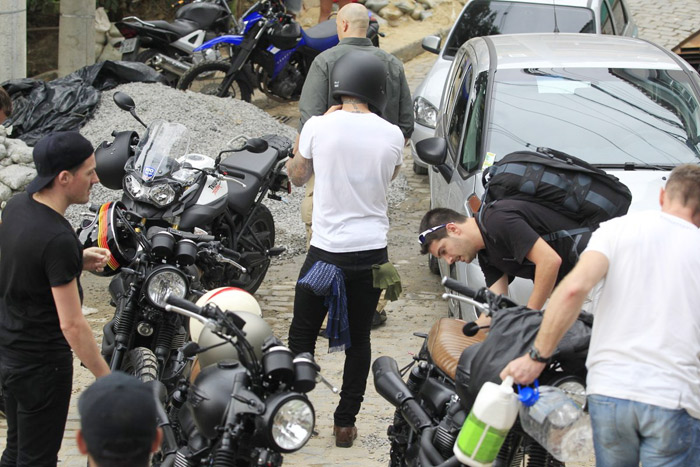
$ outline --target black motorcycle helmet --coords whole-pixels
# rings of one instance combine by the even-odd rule
[[[132,131],[124,131],[115,134],[113,142],[102,142],[95,151],[96,167],[96,172],[101,184],[107,188],[114,190],[122,189],[122,180],[125,174],[124,167],[128,159],[134,155],[134,147],[139,143],[139,137],[137,133]]]
[[[346,53],[337,61],[331,71],[332,97],[339,100],[344,95],[356,97],[368,103],[371,110],[379,115],[383,114],[386,105],[387,97],[386,91],[387,69],[383,61],[372,53],[358,50]]]

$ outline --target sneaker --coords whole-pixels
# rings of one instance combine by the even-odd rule
[[[375,312],[373,315],[372,324],[371,328],[374,329],[379,327],[385,324],[387,320],[387,315],[385,310],[380,310],[382,311]]]

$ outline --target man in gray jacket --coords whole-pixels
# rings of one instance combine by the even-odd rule
[[[362,4],[352,3],[340,8],[336,19],[338,36],[340,40],[338,45],[319,54],[313,62],[305,81],[300,99],[300,132],[308,119],[314,116],[323,115],[330,107],[342,103],[331,96],[332,87],[329,78],[332,69],[337,60],[346,53],[353,50],[361,50],[372,53],[386,63],[387,75],[385,88],[387,93],[387,105],[382,117],[389,122],[399,127],[406,141],[410,138],[414,127],[414,118],[410,90],[406,79],[402,62],[390,53],[373,46],[371,40],[366,37],[369,21],[369,12]],[[314,181],[313,176],[306,184],[306,194],[301,206],[301,217],[307,228],[307,248],[311,238],[311,223],[313,204],[312,200]],[[383,310],[375,314],[373,322],[376,327],[386,321],[386,314]],[[380,301],[381,309],[384,302]]]

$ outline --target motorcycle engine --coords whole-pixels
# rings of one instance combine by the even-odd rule
[[[284,98],[289,99],[293,96],[300,94],[304,81],[304,77],[298,69],[291,63],[284,68],[274,80],[270,83],[269,88],[273,94]]]

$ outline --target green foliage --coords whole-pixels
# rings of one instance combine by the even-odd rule
[[[60,9],[60,0],[27,0],[27,15],[48,15],[57,14]]]
[[[103,7],[107,13],[117,13],[122,6],[120,0],[97,0],[96,7]]]

